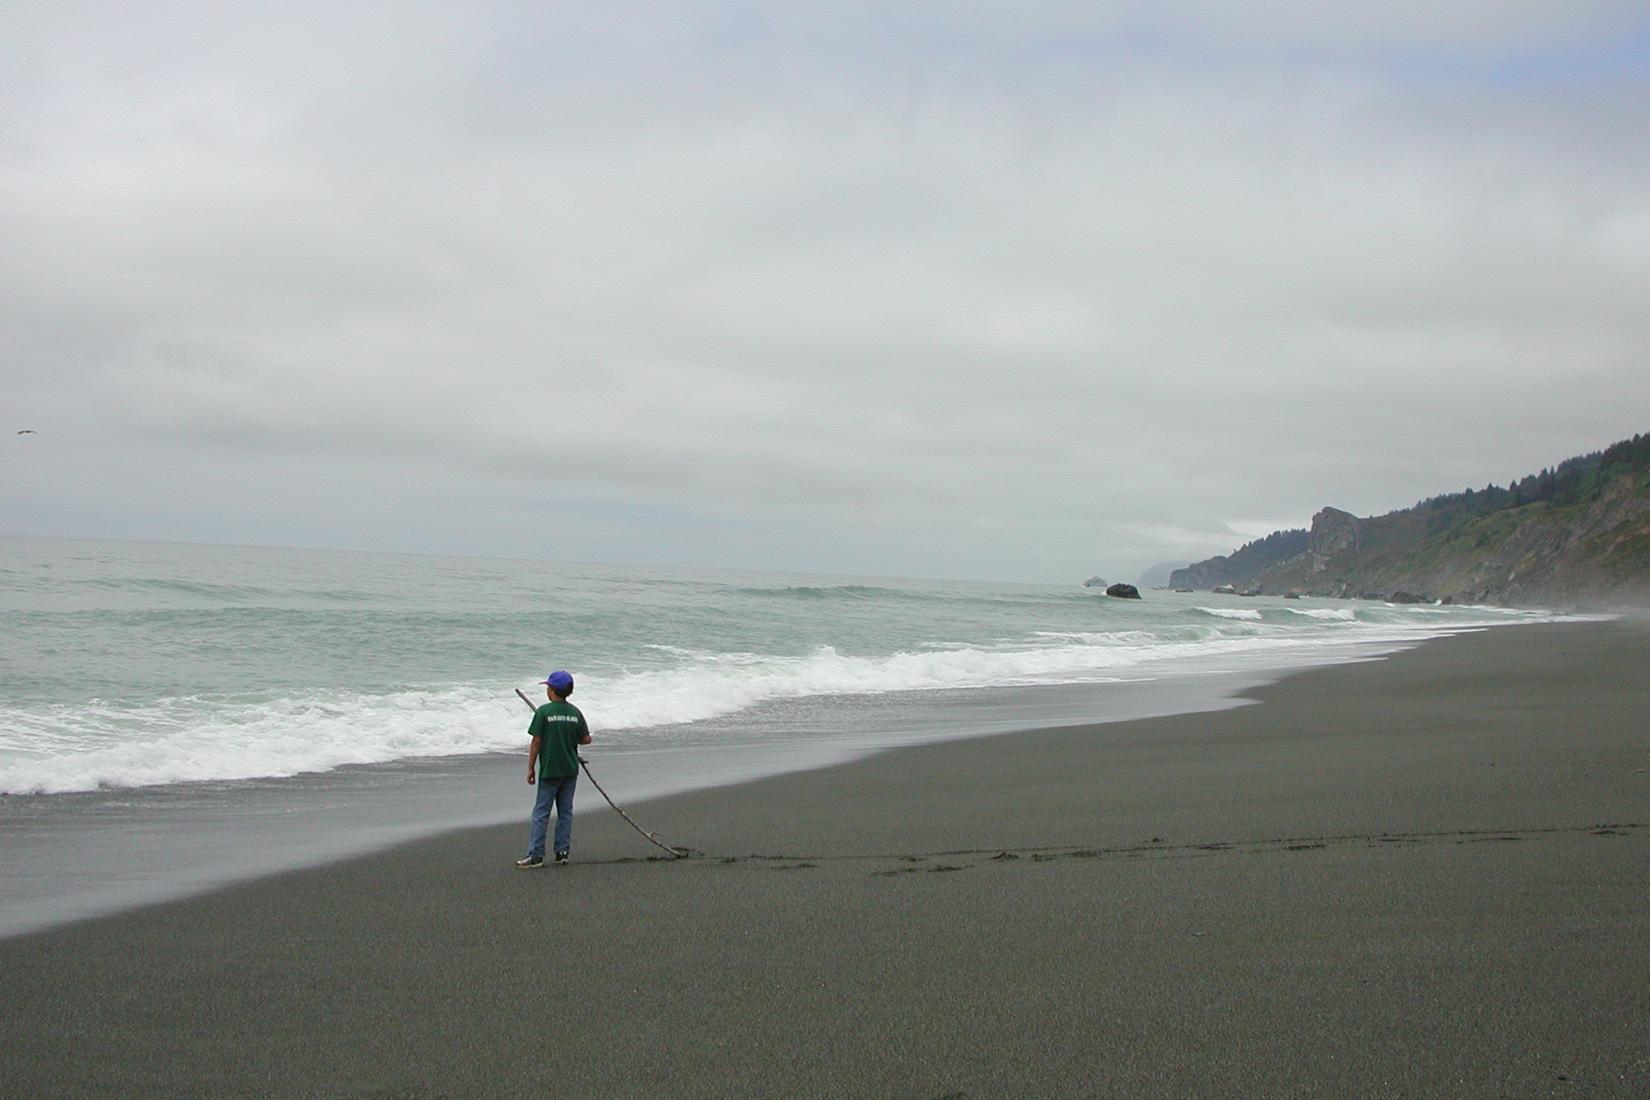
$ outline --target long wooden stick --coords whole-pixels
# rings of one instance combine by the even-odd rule
[[[612,799],[590,771],[588,763],[581,754],[578,759],[585,774],[607,802],[628,824],[652,843],[668,853],[674,858],[689,858],[692,853],[689,849],[672,847],[659,840],[656,835],[644,829],[638,824],[621,808]],[[514,691],[529,709],[536,712],[537,708],[527,695],[518,688]]]

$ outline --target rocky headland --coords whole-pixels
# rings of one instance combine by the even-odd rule
[[[1274,595],[1299,594],[1417,602],[1434,601],[1524,605],[1540,603],[1591,607],[1650,606],[1650,434],[1640,435],[1509,484],[1434,497],[1406,509],[1368,518],[1327,506],[1313,516],[1310,528],[1277,532],[1237,550],[1175,571],[1170,580],[1175,587],[1211,590],[1223,585]]]

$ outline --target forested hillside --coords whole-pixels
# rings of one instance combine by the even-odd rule
[[[1602,604],[1650,604],[1650,434],[1640,434],[1594,453],[1572,458],[1507,483],[1430,497],[1407,509],[1365,519],[1328,507],[1316,514],[1310,531],[1280,531],[1229,555],[1194,564],[1171,578],[1176,587],[1207,588],[1221,583],[1266,593],[1389,598],[1395,596],[1472,602]],[[1275,551],[1297,547],[1285,556]]]

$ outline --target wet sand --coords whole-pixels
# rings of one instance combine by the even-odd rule
[[[582,787],[572,866],[520,873],[528,790],[521,825],[455,832],[366,858],[259,880],[199,897],[0,942],[0,1095],[757,1096],[1646,1096],[1650,1077],[1650,631],[1635,623],[1519,626],[1441,640],[1382,661],[1310,671],[1251,693],[1258,704],[1224,712],[1016,734],[898,750],[853,763],[633,806],[634,814],[669,840],[704,850],[691,861],[662,860]]]

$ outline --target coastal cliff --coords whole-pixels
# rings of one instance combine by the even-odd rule
[[[1178,588],[1211,589],[1224,585],[1246,586],[1253,578],[1299,555],[1309,544],[1309,532],[1304,529],[1292,529],[1277,532],[1247,544],[1227,556],[1219,556],[1170,572],[1170,586]]]
[[[1364,519],[1328,506],[1314,515],[1309,531],[1279,532],[1233,553],[1190,565],[1172,576],[1174,586],[1201,589],[1227,584],[1264,593],[1507,604],[1552,603],[1593,606],[1650,605],[1650,437],[1647,433],[1508,484],[1430,498],[1410,508]]]

